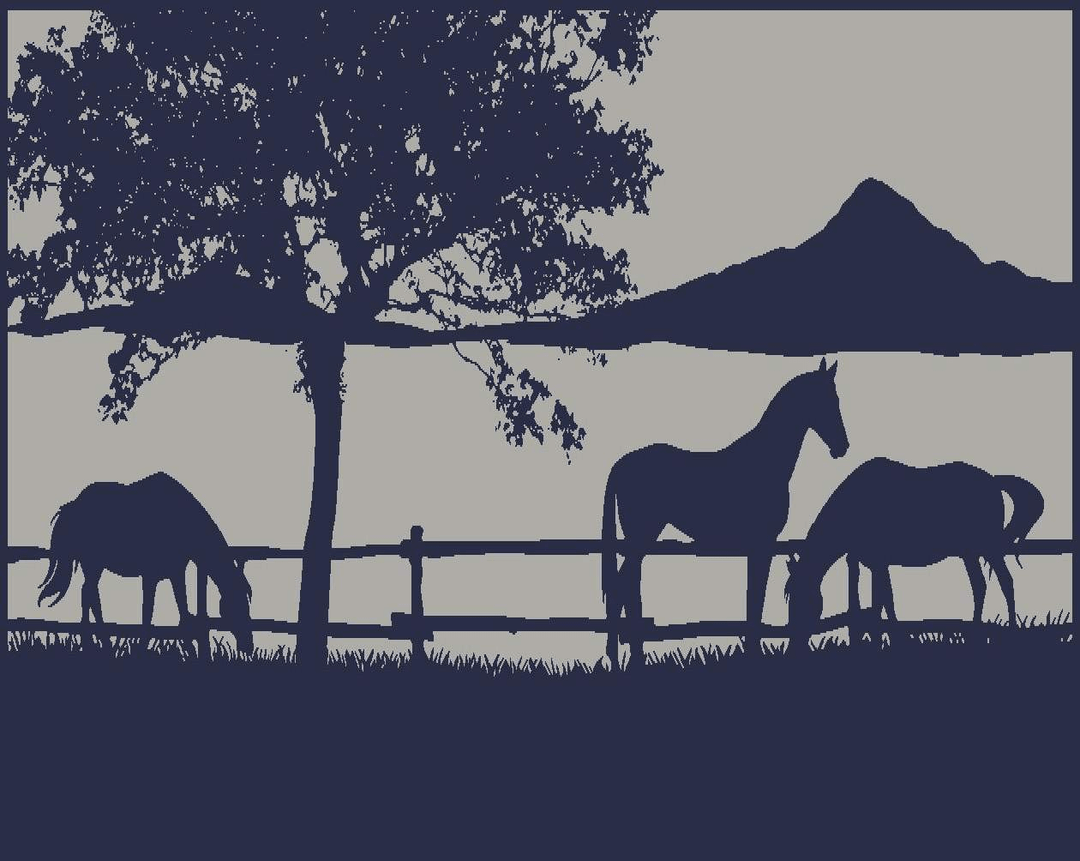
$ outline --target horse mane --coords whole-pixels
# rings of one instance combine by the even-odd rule
[[[796,375],[785,382],[777,391],[768,404],[765,411],[766,414],[775,408],[780,406],[786,402],[793,392],[797,390],[803,386],[816,375],[821,373],[819,369],[803,372]]]
[[[800,399],[799,394],[817,371],[811,371],[799,374],[787,380],[776,392],[766,406],[757,423],[744,435],[769,438],[777,434],[786,436],[791,423],[798,418],[796,411]]]

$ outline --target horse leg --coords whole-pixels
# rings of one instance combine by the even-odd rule
[[[145,638],[145,648],[149,651],[151,642],[151,634],[150,629],[152,622],[153,613],[158,582],[149,578],[144,575],[142,579],[143,587],[142,618],[143,634]]]
[[[615,583],[608,584],[606,598],[606,616],[608,621],[612,626],[609,630],[607,636],[606,651],[612,672],[619,670],[619,636],[616,624],[622,613],[622,597],[623,593],[622,582],[622,569],[618,569],[615,578]]]
[[[91,620],[90,615],[94,604],[93,599],[94,585],[91,581],[89,572],[84,572],[84,580],[81,595],[82,599],[81,616],[81,625],[89,625]]]
[[[875,610],[874,619],[880,624],[880,614],[883,609],[886,621],[897,622],[894,601],[894,597],[888,565],[874,567],[871,570],[872,600],[871,605]],[[894,635],[897,639],[900,635],[898,631],[890,636],[890,646],[895,646]],[[881,644],[880,630],[874,634],[874,642],[880,645]]]
[[[177,606],[181,626],[186,626],[190,621],[190,614],[188,610],[186,596],[186,586],[184,574],[185,573],[182,569],[180,572],[170,574],[169,580]]]
[[[607,618],[612,625],[607,642],[607,653],[613,672],[619,669],[619,643],[618,620],[626,608],[628,618],[633,619],[632,610],[636,610],[638,621],[641,616],[641,601],[640,590],[642,561],[646,553],[638,547],[646,547],[657,539],[666,524],[650,512],[642,512],[628,505],[622,516],[624,540],[633,544],[627,549],[623,564],[614,577],[615,583],[609,584],[607,598]],[[641,640],[635,636],[631,642],[631,662],[640,661],[643,657]]]
[[[849,622],[849,644],[852,649],[861,645],[864,631],[859,623],[861,608],[859,593],[860,563],[851,553],[847,557],[849,604],[848,610]]]
[[[180,630],[182,634],[191,628],[192,616],[188,609],[185,577],[186,565],[173,572],[168,577],[178,609]],[[184,648],[195,647],[196,639],[182,636],[180,642]]]
[[[92,603],[92,609],[96,617],[99,624],[105,623],[101,606],[100,585],[100,577],[101,571],[99,571],[97,576],[94,578],[91,597]]]
[[[644,665],[643,642],[640,629],[642,617],[641,583],[643,556],[635,554],[626,559],[621,574],[623,594],[623,605],[626,609],[626,616],[629,624],[637,629],[628,637],[630,648],[629,667],[636,668]]]
[[[1014,630],[1017,626],[1017,622],[1015,606],[1013,577],[1007,567],[1003,556],[996,556],[987,560],[997,577],[1006,601],[1010,625]]]
[[[973,615],[973,625],[977,631],[981,629],[982,618],[987,585],[980,566],[978,557],[964,557],[963,560],[972,589],[974,606]],[[979,637],[980,643],[983,638]]]
[[[104,622],[101,611],[100,601],[99,580],[104,568],[97,566],[84,564],[82,565],[84,577],[81,596],[82,602],[81,623],[86,627],[86,631],[83,635],[83,643],[92,642],[92,634],[90,630],[91,614],[95,614],[99,624]],[[103,633],[100,637],[103,646],[108,643],[108,638]]]
[[[769,571],[771,564],[771,555],[753,555],[747,559],[747,621],[750,627],[745,639],[745,655],[750,656],[757,656],[761,654],[761,638],[759,625],[762,621]]]

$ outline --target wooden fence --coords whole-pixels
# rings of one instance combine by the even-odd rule
[[[424,645],[437,632],[497,632],[516,633],[524,631],[619,633],[621,638],[651,642],[705,636],[761,637],[788,637],[788,626],[732,620],[686,622],[658,625],[651,619],[571,617],[534,618],[495,616],[428,615],[423,605],[424,560],[463,556],[510,555],[549,556],[595,555],[610,547],[621,553],[628,547],[622,539],[608,543],[600,539],[559,539],[480,541],[430,541],[423,539],[423,529],[416,525],[401,543],[334,548],[331,557],[334,561],[396,556],[409,562],[411,611],[392,614],[390,624],[327,622],[323,636],[341,638],[374,638],[410,642],[414,661],[426,660]],[[8,617],[8,565],[0,575],[0,634],[6,643],[8,632],[73,634],[93,632],[102,636],[198,639],[200,653],[208,658],[210,632],[230,630],[221,619],[209,617],[207,606],[207,578],[201,571],[197,574],[195,619],[192,628],[113,623],[84,625],[33,618]],[[780,541],[765,549],[723,547],[672,540],[655,541],[648,550],[649,556],[681,556],[742,558],[764,551],[776,557],[799,551],[801,540]],[[972,628],[971,620],[938,619],[883,624],[880,630],[902,632],[960,631]],[[1029,539],[1015,546],[1021,556],[1073,555],[1072,539]],[[302,559],[302,550],[236,546],[232,549],[239,564],[268,559]],[[858,583],[849,583],[849,611],[823,620],[813,634],[835,630],[860,617],[850,609],[858,604]],[[251,619],[250,631],[262,633],[297,634],[302,623],[265,619]],[[8,546],[7,563],[48,559],[48,551],[40,547]],[[1076,625],[1076,590],[1074,586],[1069,613],[1069,626]]]

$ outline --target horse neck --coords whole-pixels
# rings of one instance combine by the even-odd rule
[[[230,548],[226,545],[218,552],[207,554],[204,561],[207,579],[214,583],[222,599],[220,608],[221,616],[226,622],[235,622],[248,615],[238,609],[249,599],[250,594],[241,568],[235,564]]]
[[[781,392],[769,405],[758,424],[748,435],[752,438],[761,454],[774,469],[789,480],[794,471],[805,437],[809,428],[807,422],[800,416],[795,415],[789,399]]]
[[[236,587],[234,561],[227,547],[205,553],[200,561],[200,565],[205,565],[205,572],[208,579],[215,584],[220,593],[232,592]]]
[[[812,576],[817,587],[819,587],[830,569],[845,553],[832,544],[813,545],[811,536],[808,536],[801,557],[804,565],[813,571]]]
[[[204,512],[200,512],[201,516],[197,518],[199,534],[197,539],[200,546],[200,557],[197,563],[201,571],[204,566],[207,578],[213,582],[221,594],[233,592],[237,587],[237,571],[232,551],[216,523]]]
[[[815,579],[819,581],[823,580],[828,571],[848,550],[847,541],[848,530],[844,528],[843,521],[837,518],[835,508],[830,505],[831,499],[823,508],[808,530],[801,554],[804,564],[811,570],[815,571]]]

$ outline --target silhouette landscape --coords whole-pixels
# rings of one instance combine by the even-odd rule
[[[10,305],[20,304],[10,332],[40,336],[99,327],[125,336],[108,360],[112,386],[99,403],[103,418],[126,421],[142,389],[169,360],[215,336],[296,346],[299,392],[312,406],[314,425],[311,501],[303,549],[231,549],[211,516],[179,480],[160,472],[130,485],[96,481],[58,509],[50,548],[15,548],[10,558],[50,560],[39,600],[63,598],[78,568],[83,570],[82,619],[77,628],[16,617],[10,630],[89,636],[92,615],[104,637],[127,632],[104,621],[97,584],[103,570],[144,580],[143,634],[165,633],[152,624],[156,583],[170,580],[180,614],[179,637],[195,631],[201,663],[209,663],[211,630],[231,631],[246,654],[256,630],[295,634],[298,656],[311,669],[325,666],[330,635],[348,631],[409,641],[418,664],[438,630],[576,630],[607,634],[607,668],[620,670],[619,639],[631,643],[631,665],[643,664],[643,642],[701,633],[736,633],[756,656],[770,561],[793,548],[777,540],[788,519],[790,481],[807,433],[813,429],[836,459],[849,449],[835,384],[837,363],[800,375],[782,388],[755,429],[709,453],[658,442],[626,454],[611,467],[599,539],[430,542],[416,525],[402,543],[335,548],[347,345],[446,345],[483,376],[508,443],[554,439],[568,455],[582,448],[586,430],[540,378],[511,364],[503,345],[517,343],[605,350],[658,341],[717,350],[793,355],[842,351],[1021,354],[1067,349],[1072,339],[1073,286],[1027,276],[1005,262],[984,263],[965,243],[923,217],[914,203],[877,178],[862,180],[821,231],[794,248],[780,248],[670,290],[635,299],[625,251],[608,249],[570,229],[575,211],[647,211],[652,184],[663,175],[645,130],[603,127],[604,105],[581,106],[573,99],[604,73],[633,85],[652,52],[651,13],[462,17],[447,36],[442,14],[343,13],[175,16],[145,11],[93,15],[79,46],[67,46],[63,28],[50,30],[45,46],[26,45],[9,110],[11,198],[22,206],[55,184],[69,217],[35,250],[10,253]],[[424,560],[443,556],[600,554],[607,619],[439,616],[424,613]],[[734,556],[747,559],[746,622],[730,625],[706,620],[662,628],[643,616],[640,583],[643,558],[667,553]],[[926,537],[863,528],[863,543],[823,550],[808,538],[811,558],[877,566],[874,578],[889,610],[887,565],[901,559],[964,556],[980,621],[979,557],[987,559],[1005,590],[1011,624],[1018,623],[1003,553],[1069,553],[1068,542],[1029,542],[1026,528],[1009,534],[1000,493],[1012,486],[987,491],[988,522],[961,541],[995,546],[902,549]],[[410,608],[385,625],[337,626],[329,622],[331,560],[398,555],[410,564]],[[250,619],[245,560],[297,556],[302,560],[298,621]],[[209,61],[189,83],[171,80],[193,44],[210,51],[231,23],[238,47],[222,68]],[[440,135],[394,112],[408,102],[420,115],[449,111],[462,122]],[[906,518],[892,488],[860,502],[896,526]],[[255,58],[301,36],[323,46],[261,67]],[[342,271],[333,284],[309,258],[318,244],[336,255]],[[190,561],[198,567],[198,618],[188,612],[183,570]],[[79,312],[52,313],[69,280],[83,303]],[[120,131],[92,105],[109,98],[127,119]],[[340,38],[336,24],[358,25],[371,43],[361,47]],[[207,578],[218,584],[222,619],[207,618]],[[256,97],[243,82],[222,96],[226,74],[261,81]],[[385,321],[388,312],[423,317],[435,329]],[[689,547],[657,541],[669,524],[691,539]],[[459,89],[487,75],[495,99]],[[284,244],[266,240],[268,212],[281,222]],[[508,314],[518,322],[470,326],[468,318]],[[481,362],[461,351],[468,342],[482,342],[490,356]],[[281,84],[277,67],[290,65],[308,77]],[[383,141],[364,156],[354,145],[366,133]],[[63,131],[80,128],[82,148],[63,147]],[[143,87],[159,95],[144,105],[123,94]],[[406,204],[368,186],[373,173]],[[185,191],[147,197],[146,182]],[[340,80],[345,63],[358,61],[355,83]],[[852,594],[847,622],[857,632],[858,597]],[[504,100],[531,105],[531,111],[503,111]],[[819,607],[797,587],[795,606]],[[319,122],[296,125],[314,109]],[[820,584],[828,564],[807,579]]]
[[[196,635],[195,656],[210,661],[212,630],[231,631],[246,654],[253,630],[296,635],[297,653],[307,667],[325,666],[331,634],[372,634],[411,642],[413,662],[428,661],[427,644],[441,630],[575,630],[607,635],[607,668],[621,669],[619,639],[631,644],[631,666],[643,664],[643,642],[696,634],[736,634],[756,656],[771,559],[803,543],[777,541],[788,519],[789,483],[808,431],[813,429],[839,459],[849,448],[835,383],[837,363],[800,375],[781,389],[757,427],[716,451],[692,451],[661,442],[627,453],[611,467],[599,539],[428,542],[417,525],[401,543],[334,548],[347,345],[417,346],[451,344],[457,357],[481,372],[510,444],[554,438],[568,455],[582,448],[586,431],[530,370],[511,367],[504,344],[586,347],[590,352],[652,342],[785,356],[842,351],[973,352],[1006,356],[1066,349],[1072,336],[1073,287],[1025,275],[1005,262],[984,263],[964,242],[927,220],[909,199],[878,179],[864,179],[822,229],[797,247],[777,249],[681,286],[636,299],[625,254],[574,236],[568,220],[576,210],[645,212],[651,187],[663,174],[645,130],[603,129],[604,145],[566,102],[605,72],[632,85],[652,52],[651,14],[551,14],[545,19],[465,16],[448,37],[440,14],[343,13],[341,21],[370,28],[373,81],[358,66],[355,85],[326,72],[352,59],[356,46],[337,37],[334,14],[242,17],[235,28],[240,46],[224,70],[211,63],[189,84],[166,93],[185,39],[210,50],[216,21],[151,11],[93,15],[80,47],[67,49],[63,29],[51,29],[45,47],[27,45],[9,112],[14,200],[23,204],[54,183],[63,189],[65,220],[38,250],[11,254],[11,302],[20,301],[11,332],[44,337],[94,327],[125,335],[108,360],[111,390],[99,401],[103,418],[127,420],[141,390],[164,363],[218,335],[264,344],[295,344],[301,377],[294,388],[312,404],[314,423],[311,505],[303,548],[230,550],[220,528],[179,480],[160,472],[127,486],[99,481],[59,508],[50,547],[9,549],[9,557],[50,561],[39,600],[62,598],[80,566],[84,575],[80,626],[12,619],[11,631],[74,634],[86,642],[95,616],[100,635],[130,632],[103,619],[97,583],[103,570],[144,579],[142,634],[167,633],[153,623],[155,584],[170,580],[181,619],[174,636]],[[424,612],[424,559],[489,554],[600,554],[607,618],[437,617]],[[747,559],[746,622],[659,626],[643,614],[639,580],[645,556],[728,555]],[[1028,542],[1030,523],[1006,542],[1000,488],[986,504],[992,521],[973,541],[994,546],[905,553],[894,537],[809,554],[872,564],[888,610],[886,565],[908,558],[964,556],[981,622],[977,558],[987,558],[1005,590],[1011,625],[1017,623],[1004,552],[1069,553],[1068,541]],[[410,611],[394,614],[390,626],[329,623],[331,559],[398,556],[409,562]],[[251,619],[244,563],[252,558],[301,558],[298,621]],[[385,122],[368,129],[362,108],[377,103],[393,117],[395,99],[420,111],[451,110],[464,120],[444,136],[397,117],[372,166],[351,149],[365,131],[383,133]],[[326,47],[327,55],[308,50],[271,71],[251,60],[301,33]],[[319,84],[318,125],[293,127],[314,106],[306,87],[281,84],[274,70],[289,62]],[[98,88],[133,117],[118,137],[111,121],[85,106]],[[462,94],[445,80],[492,75],[497,99]],[[308,258],[318,243],[336,253],[343,268],[332,284]],[[262,97],[220,91],[222,74],[260,77]],[[74,122],[97,124],[81,151],[61,146],[58,134]],[[144,196],[146,178],[203,190],[161,200]],[[399,213],[390,195],[371,192],[365,177],[377,171],[385,187],[410,196],[409,209]],[[124,81],[161,93],[160,104],[126,104]],[[83,310],[52,314],[68,278],[82,300]],[[190,615],[183,568],[194,561],[199,573],[196,617]],[[219,585],[222,619],[207,617],[207,578]],[[884,512],[899,501],[887,487],[860,504]],[[569,49],[554,31],[562,27],[594,60],[584,75],[577,49]],[[391,45],[428,45],[438,70]],[[266,241],[267,212],[283,224],[285,246]],[[691,539],[690,546],[658,541],[669,524]],[[469,316],[517,316],[517,323],[470,325]],[[386,312],[423,318],[435,328],[385,321]],[[539,176],[566,186],[562,197],[532,186]],[[506,113],[501,101],[514,98],[543,109]],[[468,357],[459,345],[480,341],[489,361]],[[509,157],[504,138],[539,140]],[[119,65],[111,59],[118,38],[134,47]],[[793,608],[820,605],[798,587]],[[64,97],[73,74],[93,84]],[[569,141],[590,159],[563,161]],[[208,233],[189,248],[186,223]],[[851,595],[847,620],[856,634],[857,595]],[[264,140],[266,122],[281,134],[269,150]],[[42,165],[71,163],[53,180]],[[361,229],[360,255],[343,240]],[[818,611],[799,618],[798,641]],[[138,159],[144,175],[132,174],[123,158]],[[605,107],[597,100],[587,112],[597,123]],[[472,129],[472,112],[484,112],[486,125]],[[531,38],[544,62],[521,49]],[[906,516],[897,509],[885,519],[896,526]],[[478,54],[471,42],[481,40],[493,55]],[[257,155],[258,170],[237,167]],[[260,205],[234,206],[238,194]],[[806,580],[819,585],[827,565]]]
[[[894,406],[878,377],[855,398],[843,393],[843,373],[866,353],[929,354],[937,369],[961,353],[1011,362],[1075,349],[1076,289],[979,256],[898,189],[874,177],[861,181],[815,235],[641,298],[626,248],[600,242],[588,218],[647,215],[664,170],[649,132],[608,112],[593,85],[634,90],[655,52],[652,11],[514,13],[291,9],[172,11],[135,7],[93,13],[73,42],[61,26],[21,50],[9,96],[9,203],[24,210],[55,194],[55,224],[37,247],[8,249],[9,335],[52,338],[96,328],[110,334],[100,419],[138,422],[137,402],[164,366],[213,338],[293,348],[307,436],[286,435],[261,470],[302,461],[305,486],[279,495],[243,484],[224,444],[229,414],[255,390],[256,365],[224,409],[191,385],[182,399],[215,434],[197,455],[244,506],[265,510],[298,497],[308,510],[302,545],[270,534],[251,547],[226,539],[225,519],[184,474],[130,455],[145,477],[76,479],[54,500],[48,547],[8,543],[0,600],[0,668],[21,758],[62,750],[94,788],[106,747],[130,765],[162,741],[174,761],[211,736],[216,772],[176,782],[190,798],[228,809],[236,775],[291,773],[293,787],[354,802],[352,785],[366,780],[413,803],[426,788],[415,767],[437,761],[466,785],[476,765],[504,769],[504,781],[535,779],[554,799],[566,783],[621,776],[625,795],[694,795],[715,808],[721,780],[742,795],[769,770],[797,809],[815,774],[909,791],[949,755],[965,779],[977,774],[980,754],[1006,766],[988,792],[1014,791],[1029,759],[1050,756],[1053,740],[1075,737],[1069,693],[1075,662],[1075,561],[1071,606],[1034,618],[1017,610],[1011,558],[1073,556],[1072,537],[1031,537],[1034,526],[1062,512],[1060,484],[1020,466],[988,470],[962,452],[919,466],[891,457],[889,442],[916,427],[936,444],[944,415],[917,386],[880,437],[845,419]],[[727,409],[746,391],[755,405],[709,443],[669,418],[659,398],[626,388],[631,424],[646,414],[662,418],[593,469],[607,480],[580,537],[563,538],[543,519],[521,518],[526,538],[430,538],[412,519],[395,535],[348,545],[334,529],[359,509],[338,510],[346,446],[371,448],[370,426],[390,425],[401,448],[458,450],[445,442],[436,405],[413,424],[378,413],[347,387],[346,368],[393,377],[395,408],[419,397],[368,347],[425,348],[480,380],[507,445],[545,444],[569,471],[587,438],[571,406],[506,348],[534,345],[606,368],[606,352],[653,344],[732,354],[807,357],[775,384],[754,373],[664,379],[685,401]],[[593,612],[583,615],[430,612],[431,560],[479,560],[520,568],[523,557],[585,558],[592,566]],[[660,563],[667,557],[736,560],[739,598],[676,623],[656,619],[642,591],[643,565],[664,574],[664,595],[679,588]],[[962,563],[971,591],[971,617],[897,617],[890,570],[948,561]],[[569,662],[450,655],[441,634],[593,634],[602,656]],[[401,604],[382,621],[340,622],[341,582],[366,575],[377,559],[398,566]],[[797,465],[814,460],[844,465],[839,487],[812,481],[820,513],[804,536],[785,538]],[[9,574],[15,563],[42,576],[36,602],[53,606],[80,585],[79,621],[23,614],[9,605]],[[142,583],[141,618],[134,625],[103,613],[100,582],[109,573]],[[248,564],[281,560],[300,570],[287,617],[252,615],[276,575]],[[823,582],[846,559],[847,609],[826,613]],[[454,504],[468,512],[482,492],[434,472],[423,481],[455,490]],[[646,647],[701,637],[732,637],[737,644],[647,653]],[[498,502],[510,510],[537,491],[528,480],[506,480]],[[151,441],[153,459],[187,444],[176,424]],[[179,623],[161,625],[154,595],[169,581]],[[770,584],[787,599],[786,621],[770,623],[764,611]],[[634,830],[587,800],[577,805],[616,832]],[[1033,415],[1031,437],[992,455],[1007,460],[1041,444]],[[335,649],[341,639],[394,643],[401,651]],[[376,507],[391,490],[351,469]],[[1002,591],[1005,616],[985,611],[992,583]],[[358,397],[364,420],[349,425],[344,407]],[[870,601],[860,599],[861,567],[870,569]],[[195,608],[189,607],[187,568],[195,567]],[[273,634],[289,644],[267,649],[257,638]],[[938,733],[920,748],[929,712]],[[986,403],[987,421],[1010,404]],[[562,484],[543,504],[564,504]],[[57,787],[33,785],[50,803]],[[800,853],[827,848],[805,838]]]

